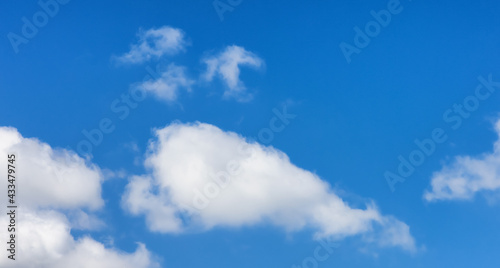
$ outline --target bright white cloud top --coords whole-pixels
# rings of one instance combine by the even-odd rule
[[[493,152],[484,154],[478,157],[464,156],[459,156],[455,158],[454,162],[449,165],[444,167],[439,171],[434,173],[431,180],[431,190],[425,192],[424,197],[427,201],[450,200],[463,200],[472,199],[477,193],[498,191],[500,188],[500,139],[494,143]],[[500,120],[495,123],[496,131],[500,138]]]
[[[141,29],[138,34],[139,41],[135,44],[131,45],[130,51],[117,58],[118,61],[124,63],[137,64],[145,62],[151,59],[158,59],[166,55],[174,55],[185,50],[188,43],[185,39],[185,35],[182,30],[168,26],[164,26],[158,29],[153,28],[145,31]]]
[[[95,210],[102,207],[104,203],[101,196],[102,173],[98,167],[92,164],[88,164],[74,152],[62,149],[52,149],[49,145],[34,138],[24,138],[15,128],[7,127],[0,127],[0,161],[7,164],[7,154],[16,153],[16,170],[18,191],[17,200],[19,206],[17,210],[16,235],[16,262],[4,257],[0,259],[0,267],[44,268],[75,267],[93,267],[97,268],[106,267],[142,268],[157,267],[150,254],[144,245],[140,244],[134,253],[126,253],[113,248],[108,248],[89,237],[75,240],[70,232],[72,228],[85,229],[92,229],[103,224],[99,220],[85,213],[83,209]],[[7,226],[9,218],[6,214],[1,214],[0,219],[1,226]],[[6,228],[0,228],[0,237],[7,238],[10,234]],[[7,174],[7,165],[0,165],[1,174]],[[6,181],[1,180],[0,185],[3,189],[7,189]],[[62,212],[68,212],[70,220]]]
[[[240,79],[240,67],[244,66],[259,69],[264,66],[264,61],[255,54],[239,46],[234,45],[226,47],[223,51],[216,55],[209,56],[203,59],[203,61],[207,66],[207,70],[203,76],[205,80],[212,81],[216,77],[220,78],[227,87],[224,93],[224,97],[229,98],[234,98],[240,101],[246,101],[252,98],[251,94],[246,92],[246,87]]]
[[[289,231],[295,231],[306,228],[313,228],[316,232],[316,237],[333,237],[339,239],[349,236],[359,235],[382,246],[398,246],[410,251],[416,251],[415,242],[406,224],[390,216],[383,216],[373,203],[366,204],[366,208],[353,208],[334,193],[328,184],[313,173],[293,165],[286,154],[276,149],[247,141],[236,133],[226,132],[212,125],[200,123],[190,124],[175,123],[155,131],[156,137],[151,142],[145,165],[152,173],[148,175],[131,177],[122,201],[124,208],[136,215],[144,214],[150,230],[165,233],[178,233],[194,228],[206,230],[216,227],[236,227],[270,223]]]
[[[80,157],[75,153],[71,151],[63,149],[52,149],[49,145],[34,138],[24,138],[15,128],[0,127],[0,160],[7,164],[7,154],[15,152],[17,155],[16,164],[19,172],[23,179],[19,181],[21,190],[19,194],[24,206],[37,207],[66,208],[64,209],[85,208],[96,209],[101,207],[103,203],[101,196],[101,184],[103,177],[100,170],[97,166],[85,163],[85,160]],[[3,174],[7,174],[6,167],[2,166]]]
[[[178,97],[179,91],[184,90],[188,92],[192,91],[191,90],[191,86],[196,82],[192,80],[187,76],[185,67],[174,65],[176,64],[170,64],[160,75],[160,77],[145,81],[137,85],[138,89],[139,89],[147,93],[151,94],[160,99],[169,102],[175,101]]]

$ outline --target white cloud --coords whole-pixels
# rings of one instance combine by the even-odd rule
[[[113,248],[107,248],[100,243],[88,237],[75,240],[70,232],[72,228],[79,229],[97,229],[104,226],[103,222],[93,215],[85,213],[84,209],[100,209],[104,203],[101,197],[101,184],[103,180],[103,174],[97,166],[87,163],[74,152],[62,149],[52,149],[49,145],[34,138],[25,138],[13,127],[0,127],[0,162],[7,163],[7,154],[15,154],[16,200],[18,207],[16,211],[16,262],[7,258],[8,252],[4,249],[0,257],[0,267],[44,268],[89,267],[97,268],[112,267],[120,268],[135,267],[146,268],[159,266],[152,260],[151,255],[144,245],[139,245],[136,251],[132,253],[122,252]],[[0,228],[0,240],[5,241],[12,233],[8,232],[7,228],[10,218],[3,212],[0,216],[0,225],[6,228]],[[0,189],[7,189],[7,180],[0,180]],[[0,173],[7,174],[7,165],[0,165]],[[61,211],[67,212],[69,218],[65,215]]]
[[[412,252],[416,249],[414,240],[407,225],[390,216],[382,216],[374,204],[367,204],[365,208],[355,208],[350,206],[333,192],[329,185],[313,173],[293,165],[284,153],[271,147],[266,147],[256,143],[250,143],[233,132],[225,132],[209,124],[196,123],[194,124],[173,124],[156,131],[156,138],[151,143],[145,166],[152,171],[150,175],[132,177],[122,200],[125,209],[136,215],[144,213],[149,228],[153,231],[178,233],[193,228],[210,229],[216,227],[236,227],[269,223],[283,228],[288,231],[294,231],[309,227],[316,229],[316,237],[330,237],[341,238],[354,235],[366,235],[382,246],[399,246]]]
[[[223,80],[227,87],[224,93],[224,97],[233,97],[240,101],[245,101],[251,99],[251,95],[246,92],[246,88],[244,84],[240,79],[240,66],[247,66],[256,69],[261,68],[264,64],[263,60],[253,53],[246,50],[242,47],[234,45],[224,48],[226,49],[217,55],[207,57],[202,61],[208,66],[203,78],[208,81],[212,81],[216,76]]]
[[[18,226],[16,238],[16,261],[11,260],[6,257],[9,252],[4,250],[0,259],[0,267],[45,268],[65,268],[69,267],[82,268],[146,268],[159,267],[152,257],[150,252],[146,249],[144,245],[139,244],[135,252],[131,253],[123,252],[113,248],[107,248],[102,244],[89,237],[85,237],[78,240],[75,240],[70,233],[71,229],[67,219],[63,214],[53,211],[32,211],[28,209],[20,209],[18,212]],[[0,237],[6,238],[10,235],[5,228],[0,228]],[[1,226],[8,226],[7,217],[2,215],[0,219]]]
[[[61,208],[70,209],[83,207],[93,209],[99,208],[104,204],[101,196],[101,183],[103,179],[102,173],[98,167],[87,163],[74,152],[63,149],[52,149],[49,145],[34,138],[24,138],[16,129],[7,127],[0,127],[0,159],[1,163],[7,163],[7,154],[16,153],[16,168],[17,182],[20,188],[19,197],[22,202],[23,206]],[[0,165],[1,174],[7,174],[7,165]],[[2,185],[7,182],[2,181]]]
[[[136,64],[145,62],[153,58],[158,59],[165,55],[174,55],[185,50],[187,43],[185,39],[185,35],[182,30],[168,26],[164,26],[158,29],[153,28],[145,31],[141,30],[138,34],[139,39],[137,44],[132,44],[129,52],[117,58],[119,62]]]
[[[432,190],[424,192],[424,197],[427,201],[448,200],[460,199],[463,200],[471,199],[479,192],[487,192],[498,191],[500,188],[500,139],[495,142],[492,153],[486,153],[478,157],[464,156],[458,156],[451,165],[444,166],[440,171],[434,173],[431,180]],[[495,126],[497,134],[500,136],[500,119]]]
[[[174,64],[170,64],[164,72],[162,72],[160,77],[150,80],[141,83],[137,85],[138,89],[142,90],[145,92],[152,94],[158,98],[169,102],[174,101],[177,99],[178,94],[181,89],[184,89],[189,92],[191,91],[191,86],[195,83],[186,74],[185,68]]]

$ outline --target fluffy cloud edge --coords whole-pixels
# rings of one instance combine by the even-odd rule
[[[500,119],[495,122],[495,130],[499,138],[493,143],[493,152],[483,154],[475,157],[466,155],[464,156],[458,156],[449,164],[442,167],[442,169],[432,174],[430,185],[431,189],[424,192],[423,198],[427,201],[432,202],[446,200],[472,200],[478,193],[497,192],[500,188]]]
[[[101,208],[104,204],[101,195],[101,184],[104,179],[102,172],[96,165],[89,163],[72,151],[59,148],[54,149],[49,145],[35,138],[25,138],[14,127],[0,127],[0,161],[7,162],[7,154],[16,153],[16,174],[21,177],[17,182],[22,189],[19,193],[19,201],[24,205],[30,207],[47,207],[64,209],[87,208],[93,210]],[[0,170],[3,174],[7,174],[7,166],[1,165]]]
[[[145,164],[151,173],[140,176],[132,176],[122,197],[122,207],[133,215],[144,215],[148,228],[152,231],[163,233],[182,233],[191,229],[206,231],[216,227],[228,227],[251,226],[262,224],[271,224],[283,228],[287,231],[297,231],[309,227],[316,230],[315,238],[334,237],[341,239],[349,236],[364,235],[374,237],[375,243],[383,247],[396,246],[411,252],[417,251],[416,243],[409,230],[409,226],[393,217],[382,215],[374,204],[367,204],[365,209],[352,208],[331,190],[329,184],[322,180],[316,175],[293,165],[286,154],[274,148],[250,142],[236,133],[224,131],[212,125],[197,122],[185,124],[174,123],[164,128],[155,130],[155,138],[151,140]],[[205,206],[195,199],[207,199],[209,204]]]
[[[13,261],[3,256],[0,260],[0,266],[9,265],[8,267],[37,268],[63,268],[70,267],[85,268],[89,267],[98,268],[153,268],[160,267],[155,258],[146,248],[144,244],[138,243],[137,249],[133,252],[129,253],[121,251],[115,248],[109,248],[88,236],[75,240],[71,233],[71,226],[65,215],[59,212],[52,210],[39,210],[21,209],[19,212],[18,232],[16,238],[16,260]],[[8,220],[7,216],[0,216],[0,223],[4,226],[8,226]],[[8,237],[7,229],[1,228],[0,233],[0,237]],[[7,252],[4,254],[11,254]]]
[[[159,267],[154,257],[143,244],[139,244],[135,252],[129,253],[121,251],[115,248],[107,248],[101,243],[88,236],[75,240],[70,230],[95,230],[105,226],[103,221],[84,211],[101,209],[104,204],[101,194],[101,185],[104,177],[99,167],[86,161],[70,150],[55,148],[35,138],[25,138],[14,127],[0,127],[0,161],[7,163],[7,154],[15,154],[15,169],[17,195],[15,200],[18,205],[16,212],[15,232],[16,248],[16,261],[13,262],[4,255],[0,259],[0,266],[6,267],[38,268],[93,267],[148,268]],[[11,222],[10,216],[3,214],[0,218],[0,224],[7,227]],[[13,233],[3,227],[0,231],[0,238],[10,237]],[[7,174],[7,165],[1,165],[0,170],[3,174]],[[7,189],[6,180],[1,180],[0,188]],[[4,250],[4,254],[11,253]]]

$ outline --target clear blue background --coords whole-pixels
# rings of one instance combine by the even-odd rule
[[[15,126],[25,137],[37,137],[55,147],[74,148],[84,138],[80,131],[96,128],[103,117],[111,118],[116,125],[116,131],[105,136],[102,144],[94,148],[93,161],[102,167],[114,170],[124,168],[131,173],[141,174],[142,167],[134,164],[135,157],[141,158],[152,128],[165,126],[174,120],[206,122],[254,138],[260,129],[267,126],[274,108],[289,100],[295,103],[287,108],[298,117],[282,132],[277,134],[271,144],[288,154],[296,166],[314,171],[325,180],[354,196],[347,196],[353,201],[373,198],[384,214],[391,214],[408,224],[419,245],[425,245],[426,250],[413,256],[397,248],[376,250],[377,256],[360,252],[362,245],[358,239],[344,240],[334,254],[318,267],[500,267],[500,217],[497,204],[491,204],[480,196],[472,202],[446,202],[428,205],[421,196],[428,186],[432,172],[458,154],[477,154],[491,150],[496,137],[491,123],[499,113],[500,91],[486,100],[458,130],[452,131],[442,118],[443,112],[475,91],[478,76],[492,74],[494,81],[500,81],[500,1],[401,1],[403,9],[359,55],[355,54],[348,65],[338,46],[342,42],[353,43],[355,25],[362,27],[372,19],[369,11],[385,9],[388,1],[280,1],[245,0],[220,21],[210,1],[85,1],[71,0],[26,44],[21,45],[19,53],[15,54],[6,36],[10,31],[20,35],[23,15],[30,18],[41,8],[35,2],[3,1],[0,5],[0,125]],[[312,240],[312,230],[289,234],[267,225],[231,230],[220,229],[200,234],[164,235],[147,232],[143,218],[126,215],[118,203],[127,180],[115,179],[104,183],[105,208],[99,215],[109,224],[105,230],[89,234],[101,241],[109,235],[115,238],[115,246],[126,251],[134,251],[136,241],[144,242],[151,251],[160,256],[165,267],[289,267],[312,255],[317,243]],[[222,88],[221,84],[195,88],[171,106],[149,97],[122,122],[110,109],[111,102],[127,91],[130,84],[142,80],[146,74],[145,65],[128,67],[115,66],[110,58],[127,52],[139,28],[158,27],[168,25],[184,29],[192,44],[186,52],[168,60],[188,66],[191,77],[197,77],[204,70],[199,58],[209,51],[236,44],[256,53],[267,62],[265,71],[242,70],[242,79],[256,95],[252,102],[244,104],[221,100]],[[399,154],[406,156],[416,148],[412,140],[427,138],[435,127],[446,129],[449,138],[412,176],[392,194],[383,176],[385,170],[396,171]],[[137,143],[142,151],[138,154],[123,145]]]

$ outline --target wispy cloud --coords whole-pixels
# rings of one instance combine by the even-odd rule
[[[264,66],[264,61],[259,57],[253,53],[246,50],[242,47],[234,45],[225,48],[223,51],[216,55],[212,55],[204,58],[202,61],[206,64],[207,68],[203,76],[206,81],[212,81],[216,77],[220,78],[227,87],[224,93],[224,97],[237,99],[239,101],[247,101],[251,99],[252,95],[246,91],[246,87],[240,79],[240,66],[247,66],[255,69],[259,69]]]
[[[158,29],[153,28],[145,31],[141,29],[138,34],[138,42],[131,45],[130,51],[116,58],[117,61],[123,63],[137,64],[145,62],[151,59],[158,59],[166,55],[174,55],[185,50],[188,43],[185,39],[185,35],[182,30],[168,26],[164,26]]]
[[[427,201],[448,200],[463,200],[472,199],[478,192],[498,191],[500,188],[500,139],[494,143],[493,152],[484,154],[476,157],[468,156],[459,156],[455,158],[454,162],[449,165],[443,167],[440,171],[436,172],[432,175],[431,184],[432,190],[424,192],[424,197]],[[496,131],[500,138],[500,120],[497,120],[495,127]]]
[[[177,99],[179,91],[183,89],[188,92],[192,91],[191,90],[191,86],[196,82],[192,80],[187,76],[185,67],[174,65],[176,64],[170,64],[160,75],[160,77],[146,81],[136,85],[139,89],[151,94],[160,99],[169,102],[174,101]]]

